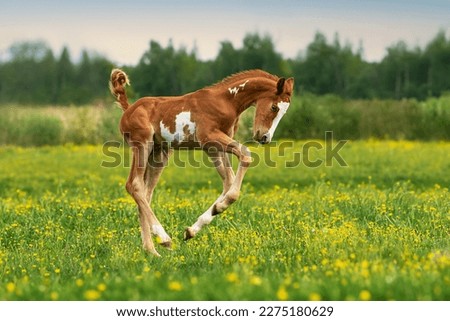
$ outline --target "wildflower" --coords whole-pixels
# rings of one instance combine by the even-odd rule
[[[98,291],[103,292],[106,290],[106,285],[104,283],[100,283],[97,287]]]
[[[169,290],[174,291],[181,291],[182,289],[182,284],[180,282],[176,281],[171,281],[168,286]]]
[[[8,293],[10,293],[14,292],[16,288],[16,286],[13,282],[9,282],[8,284],[7,282],[6,289]]]
[[[371,299],[371,293],[367,290],[362,290],[359,294],[359,299],[365,301],[367,301]]]
[[[262,281],[260,277],[256,276],[252,276],[250,279],[250,284],[253,285],[258,286],[262,284]]]
[[[310,292],[308,299],[311,301],[320,301],[321,299],[321,298],[320,294],[316,293],[317,292],[312,292],[311,294]]]
[[[83,286],[84,282],[82,279],[77,279],[75,282],[75,284],[79,287]]]
[[[51,300],[55,301],[56,300],[57,300],[59,296],[57,292],[53,291],[50,293],[50,296]]]
[[[238,275],[236,273],[232,272],[233,273],[228,273],[226,276],[227,281],[231,283],[237,283],[239,280]]]
[[[96,290],[87,290],[84,294],[85,299],[90,300],[98,300],[100,297],[100,292]]]
[[[367,269],[369,266],[369,262],[367,260],[363,260],[361,263],[361,265],[363,269]]]
[[[277,295],[278,300],[284,301],[288,299],[288,292],[287,292],[285,287],[283,286],[281,286],[278,290],[276,295]]]

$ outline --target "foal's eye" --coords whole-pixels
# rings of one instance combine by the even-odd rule
[[[271,110],[274,112],[278,112],[279,111],[279,107],[275,105],[272,105]]]

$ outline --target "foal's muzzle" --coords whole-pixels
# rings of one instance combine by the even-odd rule
[[[266,144],[270,143],[271,139],[270,138],[270,133],[263,134],[262,136],[259,136],[259,131],[258,134],[254,136],[254,140],[261,144]]]
[[[261,137],[260,142],[262,144],[266,144],[270,143],[270,134],[267,133],[265,134]]]

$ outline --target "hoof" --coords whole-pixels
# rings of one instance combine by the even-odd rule
[[[185,242],[186,241],[194,237],[195,235],[195,234],[191,229],[190,227],[189,227],[185,229],[184,238]]]
[[[155,248],[148,248],[144,247],[144,250],[148,253],[153,255],[157,257],[161,257],[161,255],[157,252]]]
[[[155,250],[151,251],[148,251],[149,253],[157,257],[161,257],[161,255]]]
[[[172,242],[170,241],[165,241],[167,242],[163,242],[159,244],[169,250],[172,250]]]

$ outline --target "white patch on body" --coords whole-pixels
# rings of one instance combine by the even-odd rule
[[[290,104],[291,103],[282,101],[277,104],[277,105],[279,108],[279,110],[277,114],[272,123],[272,125],[268,131],[269,137],[268,136],[269,143],[273,137],[275,131],[281,119],[287,111],[289,107]]]
[[[195,134],[196,125],[191,119],[191,112],[181,112],[176,116],[175,121],[175,132],[173,133],[170,132],[169,128],[164,125],[163,121],[160,122],[160,129],[161,135],[165,141],[170,142],[170,143],[175,141],[177,142],[181,142],[188,139],[188,136]],[[187,130],[185,129],[187,125]]]
[[[237,86],[232,88],[228,88],[229,93],[234,95],[235,97],[237,94],[240,90],[244,90],[245,86],[248,82],[250,80],[246,80],[245,82]]]

